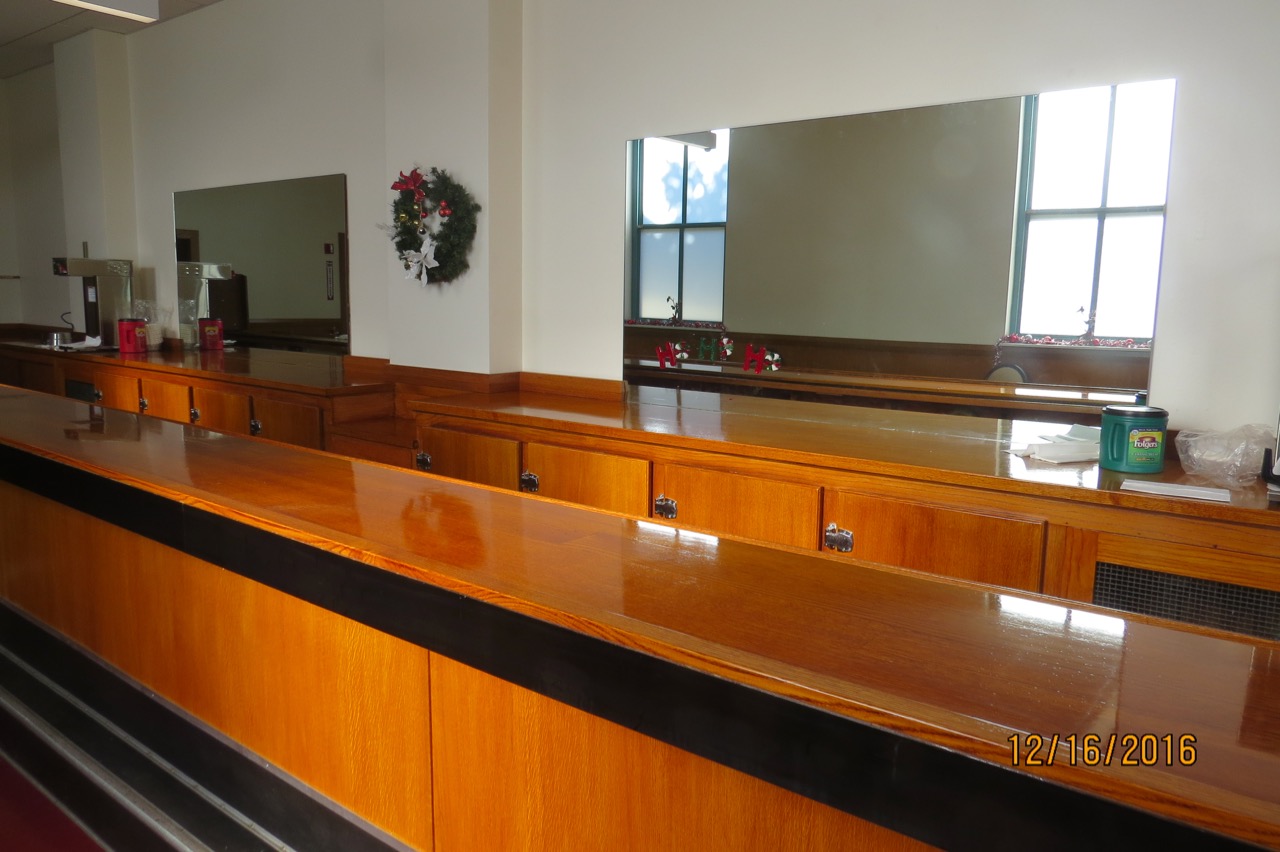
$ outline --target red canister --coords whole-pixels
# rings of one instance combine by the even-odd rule
[[[207,350],[220,350],[224,349],[223,340],[223,324],[221,319],[200,318],[198,322],[198,330],[199,348]]]
[[[134,318],[118,319],[118,349],[123,354],[130,354],[143,353],[147,352],[146,324],[145,320]]]

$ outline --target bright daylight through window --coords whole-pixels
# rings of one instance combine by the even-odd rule
[[[1042,94],[1027,99],[1024,121],[1024,156],[1019,210],[1011,331],[1031,335],[1147,339],[1152,338],[1163,233],[1175,83],[1174,79]]]
[[[719,322],[723,315],[723,287],[730,131],[723,130],[697,136],[710,138],[647,138],[639,143],[639,211],[634,258],[637,303],[632,312],[638,317]]]

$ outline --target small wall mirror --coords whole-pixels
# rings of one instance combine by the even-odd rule
[[[332,175],[186,191],[174,194],[176,262],[198,262],[231,268],[231,278],[186,285],[187,276],[179,276],[179,312],[191,308],[183,302],[197,302],[197,311],[223,319],[227,335],[243,345],[340,354],[349,354],[349,306],[345,175]]]

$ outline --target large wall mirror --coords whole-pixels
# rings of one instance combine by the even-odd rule
[[[349,294],[348,290],[346,176],[330,175],[178,192],[174,196],[176,260],[229,266],[235,278],[203,284],[180,280],[179,310],[190,310],[191,301],[207,304],[210,314],[224,319],[228,334],[244,344],[307,351],[349,353]],[[193,288],[208,286],[209,293],[192,292]]]
[[[1033,383],[1135,389],[1146,388],[1161,248],[1174,82],[1093,88],[1071,101],[1067,93],[977,101],[663,137],[649,154],[650,141],[629,147],[628,267],[625,286],[628,366],[653,355],[654,340],[699,337],[699,323],[721,323],[740,346],[749,341],[777,347],[788,370],[820,369],[985,380],[999,350],[1001,361],[1023,360]],[[1163,133],[1163,160],[1156,155],[1144,189],[1122,198],[1118,175],[1132,137]],[[1015,283],[1019,274],[1048,281],[1046,319],[1024,306]],[[1031,338],[1098,339],[1089,347],[997,343],[1011,330],[1011,316]],[[1081,234],[1100,246],[1079,254],[1098,267],[1087,275],[1074,268],[1063,246]],[[1048,144],[1050,120],[1084,134],[1084,141],[1054,149]],[[1027,182],[1036,164],[1069,176],[1056,188]],[[1123,309],[1133,320],[1104,329],[1100,318],[1123,313],[1107,305],[1116,292],[1132,302]],[[1141,261],[1121,263],[1112,251],[1123,237],[1145,252]],[[1158,102],[1153,111],[1131,110],[1124,99],[1131,90]],[[1063,355],[1075,366],[1043,365],[1044,355]],[[671,322],[678,303],[682,322]]]

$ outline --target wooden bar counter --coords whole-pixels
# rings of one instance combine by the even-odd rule
[[[0,637],[8,644],[32,624],[46,626],[140,685],[408,845],[426,849],[704,849],[1027,848],[1280,846],[1280,645],[1017,593],[675,527],[0,387]]]

